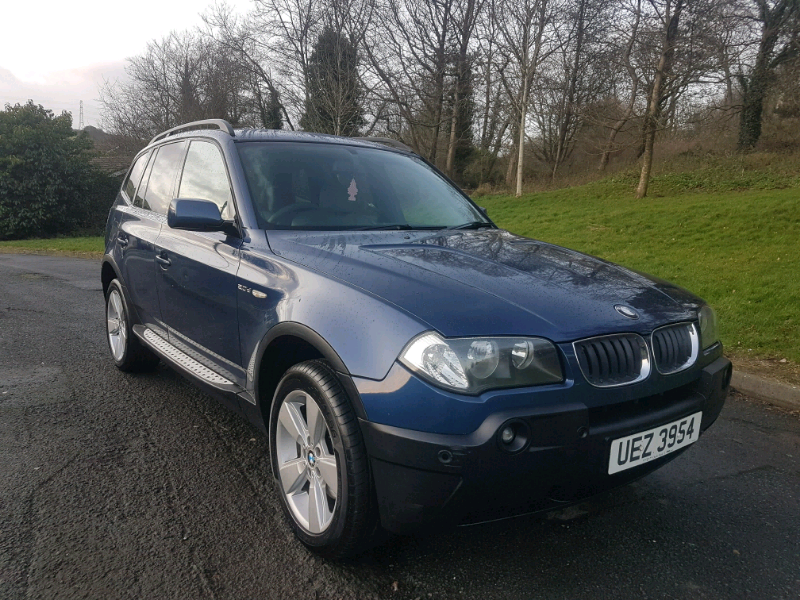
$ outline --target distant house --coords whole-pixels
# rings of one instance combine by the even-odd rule
[[[114,177],[122,178],[127,171],[137,151],[130,148],[131,144],[120,143],[116,136],[107,133],[93,126],[86,126],[83,130],[93,142],[98,155],[92,159],[92,163],[104,172]]]

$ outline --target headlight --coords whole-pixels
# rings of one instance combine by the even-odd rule
[[[400,355],[400,362],[436,385],[460,392],[476,393],[489,389],[528,386],[562,382],[563,377],[557,351],[551,342],[538,338],[501,337],[493,338],[465,338],[445,339],[433,332],[426,332],[413,339]]]
[[[717,319],[715,311],[709,305],[705,305],[699,310],[698,314],[700,329],[700,336],[701,348],[705,350],[719,340],[717,325]]]

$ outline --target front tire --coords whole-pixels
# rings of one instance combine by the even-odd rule
[[[366,450],[350,400],[330,366],[322,361],[312,360],[293,366],[284,375],[277,387],[270,418],[270,447],[272,467],[284,513],[298,538],[312,551],[334,558],[341,558],[355,554],[364,548],[376,528],[376,519]]]
[[[107,333],[106,337],[112,357],[116,365],[120,370],[128,372],[138,372],[152,370],[158,365],[159,359],[147,348],[140,341],[133,333],[132,323],[122,287],[118,280],[114,279],[109,285],[106,294],[106,315]]]

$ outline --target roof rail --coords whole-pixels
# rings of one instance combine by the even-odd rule
[[[149,145],[159,140],[178,133],[195,129],[211,129],[215,128],[228,133],[231,137],[236,136],[232,126],[228,121],[221,119],[206,119],[192,122],[174,127],[155,136],[149,143]]]
[[[355,139],[379,143],[390,146],[394,148],[417,154],[412,148],[405,144],[397,140],[391,138],[383,137],[360,137]]]

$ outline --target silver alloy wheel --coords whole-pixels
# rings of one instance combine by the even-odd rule
[[[125,320],[122,299],[118,290],[114,289],[109,294],[107,305],[107,330],[111,351],[113,356],[116,361],[121,361],[124,355],[127,338],[127,328]]]
[[[329,526],[333,518],[337,500],[339,474],[330,431],[316,401],[303,390],[294,390],[285,397],[279,410],[276,432],[276,448],[279,478],[286,501],[297,523],[313,535],[323,533]]]

